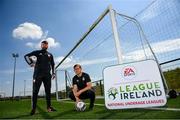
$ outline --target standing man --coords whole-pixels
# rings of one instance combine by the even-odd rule
[[[90,77],[87,73],[82,72],[82,70],[81,65],[77,64],[73,66],[74,70],[74,71],[76,75],[73,78],[73,89],[71,93],[70,91],[69,97],[73,100],[77,102],[81,101],[81,99],[88,99],[89,97],[90,101],[89,109],[92,110],[94,106],[95,97],[95,93],[92,88],[92,85]]]
[[[42,83],[43,82],[45,90],[46,95],[47,107],[47,111],[50,112],[57,111],[52,107],[51,106],[51,78],[55,79],[53,78],[55,77],[54,68],[54,62],[53,55],[47,51],[48,47],[48,42],[46,41],[42,41],[41,44],[41,50],[37,50],[27,54],[24,57],[27,63],[32,67],[34,67],[33,82],[33,87],[32,104],[32,109],[30,114],[33,115],[35,114],[37,101],[38,94],[40,87]],[[32,57],[33,56],[35,56],[37,59],[36,63],[33,62]],[[51,69],[52,71],[52,76],[51,73]]]

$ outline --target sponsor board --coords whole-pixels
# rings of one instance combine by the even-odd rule
[[[144,60],[146,61],[142,61],[124,64],[113,66],[108,67],[104,69],[103,73],[104,79],[104,86],[105,102],[105,106],[109,109],[115,109],[136,108],[152,107],[159,106],[164,106],[167,102],[163,84],[161,76],[158,67],[157,63],[153,60]]]

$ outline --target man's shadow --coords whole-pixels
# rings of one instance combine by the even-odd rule
[[[48,115],[50,114],[46,113],[48,112],[44,110],[37,105],[37,110],[40,112],[36,113],[34,114],[36,115],[30,115],[30,111],[29,113],[26,113],[22,115],[11,117],[5,117],[1,119],[12,119],[25,118],[32,118],[37,115],[40,114],[41,114],[42,118],[47,119],[47,118],[51,118],[52,117]]]

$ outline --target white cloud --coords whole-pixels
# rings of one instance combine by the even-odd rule
[[[111,58],[113,57],[109,58],[103,58],[88,60],[80,60],[76,59],[71,56],[71,57],[66,59],[60,66],[59,69],[65,69],[73,67],[73,65],[77,64],[86,65],[90,65],[103,63],[110,62],[117,60],[117,58]],[[60,57],[55,58],[55,60],[56,64],[57,64],[65,57],[62,56]]]
[[[75,62],[72,57],[70,57],[66,58],[66,59],[61,66],[60,70],[61,69],[65,69],[71,67],[72,67],[72,66],[74,63]],[[59,56],[61,57],[56,57],[54,58],[55,64],[60,64],[58,63],[64,59],[64,56]]]
[[[24,22],[26,23],[21,24],[16,28],[12,31],[14,32],[12,33],[14,38],[22,40],[28,39],[26,40],[38,40],[38,42],[31,42],[31,41],[26,43],[25,45],[28,47],[33,48],[39,49],[41,46],[41,41],[45,40],[48,41],[50,49],[51,48],[55,48],[61,45],[59,44],[61,43],[57,42],[56,41],[54,38],[50,37],[47,38],[48,34],[48,31],[43,32],[40,26],[37,25],[33,23],[28,22]]]
[[[152,42],[152,47],[156,54],[157,53],[161,53],[168,52],[180,49],[180,39],[179,38],[177,39],[172,39],[159,42],[153,43]]]
[[[57,64],[64,59],[64,56],[59,56],[61,57],[56,57],[54,61],[55,61],[56,65]],[[71,62],[72,62],[72,57],[70,57],[66,58],[66,60],[64,62],[65,64]]]
[[[169,52],[180,49],[180,39],[169,39],[171,40],[166,40],[158,42],[152,43],[151,42],[151,46],[153,50],[156,55],[159,54],[160,54],[164,53]],[[128,52],[130,53],[125,54],[123,58],[126,60],[141,60],[145,58],[144,51],[142,49],[138,49],[132,52]],[[145,50],[148,57],[151,57],[152,55],[151,50],[150,52],[149,48],[146,48]]]
[[[35,44],[31,42],[27,42],[25,45],[28,47],[33,48],[35,47]]]
[[[30,39],[28,38],[33,39],[40,39],[42,37],[43,33],[43,32],[40,26],[37,25],[33,23],[26,22],[24,23],[19,25],[18,27],[13,30],[13,34],[12,32],[14,38],[21,39],[21,40],[26,39]]]
[[[111,62],[117,60],[117,58],[114,58],[110,57],[108,58],[103,58],[90,60],[81,61],[77,62],[82,65],[90,65],[95,64],[104,63]]]

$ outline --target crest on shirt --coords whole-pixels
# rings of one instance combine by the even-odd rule
[[[48,57],[51,57],[50,53],[49,55],[48,53]]]
[[[85,81],[85,78],[83,76],[82,80]]]
[[[78,78],[77,81],[78,82],[79,82]]]

